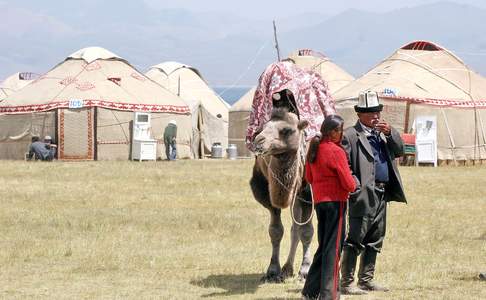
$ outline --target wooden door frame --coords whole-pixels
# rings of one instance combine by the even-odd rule
[[[70,109],[59,109],[57,113],[58,115],[57,121],[58,141],[58,159],[63,160],[95,160],[95,144],[96,128],[94,127],[96,122],[95,120],[96,114],[94,107],[90,107],[86,109],[87,113],[87,126],[88,130],[87,134],[88,144],[87,155],[64,155],[64,130],[65,122],[64,115],[65,111]]]

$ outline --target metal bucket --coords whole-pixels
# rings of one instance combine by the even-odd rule
[[[215,143],[212,145],[211,152],[211,157],[214,158],[219,158],[217,159],[223,158],[223,149],[220,143]]]
[[[231,160],[235,160],[237,157],[237,148],[236,144],[229,144],[227,149],[227,158]]]

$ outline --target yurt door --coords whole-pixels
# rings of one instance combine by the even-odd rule
[[[79,109],[60,109],[58,112],[58,155],[59,159],[74,160],[94,160],[94,108],[81,108]]]

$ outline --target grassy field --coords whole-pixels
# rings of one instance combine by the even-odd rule
[[[0,161],[0,299],[191,299],[299,299],[302,284],[293,278],[282,284],[266,284],[259,282],[269,262],[271,249],[267,231],[268,213],[253,200],[248,184],[252,161],[218,161],[207,160],[167,162],[108,162],[54,163]],[[383,252],[378,259],[377,280],[391,288],[392,292],[350,297],[345,299],[486,299],[486,283],[477,279],[478,271],[486,271],[486,167],[459,167],[423,168],[405,167],[401,171],[409,201],[408,205],[392,203],[389,207],[387,231]],[[282,262],[288,251],[290,217],[288,210],[283,214],[287,225],[282,251]],[[299,251],[296,263],[302,258]]]

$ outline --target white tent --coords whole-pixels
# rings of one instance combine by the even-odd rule
[[[334,96],[334,92],[353,81],[354,77],[335,64],[326,56],[318,52],[307,49],[302,49],[296,51],[289,55],[288,59],[292,60],[300,67],[307,70],[311,70],[320,74],[323,79],[327,83],[332,96]],[[235,103],[231,106],[229,114],[229,143],[237,146],[239,156],[248,157],[252,155],[245,145],[245,135],[254,95],[256,88],[252,88]]]
[[[229,144],[234,144],[237,148],[238,156],[243,157],[251,157],[252,153],[247,149],[245,141],[246,134],[246,130],[249,120],[253,99],[257,87],[253,87],[247,92],[236,102],[231,106],[229,114],[229,119],[228,140]]]
[[[318,73],[326,82],[332,95],[338,90],[352,82],[355,78],[333,62],[325,55],[319,52],[308,49],[300,49],[290,54],[288,58],[294,61],[299,66],[304,69],[311,70]]]
[[[205,155],[210,153],[213,143],[220,143],[224,150],[227,146],[228,136],[228,117],[229,105],[213,90],[208,85],[198,70],[190,66],[175,62],[165,62],[157,65],[152,66],[146,74],[150,78],[175,94],[179,95],[191,109],[193,129],[193,151],[197,157],[203,158]]]
[[[446,49],[433,43],[425,41],[414,41],[400,48],[361,77],[338,91],[334,95],[338,112],[345,117],[347,125],[353,124],[357,119],[354,109],[359,91],[373,90],[378,92],[385,105],[382,117],[390,122],[401,132],[408,132],[412,131],[415,118],[419,116],[432,116],[437,118],[437,131],[438,159],[446,161],[466,161],[480,159],[486,159],[486,129],[484,121],[486,117],[486,79],[482,77],[465,65],[463,61]]]
[[[170,120],[176,120],[179,128],[177,141],[179,157],[191,157],[191,119],[189,107],[178,97],[154,82],[131,66],[128,62],[111,52],[99,47],[92,47],[82,49],[70,55],[62,62],[30,84],[0,102],[0,158],[21,159],[33,135],[49,135],[57,137],[59,159],[128,159],[132,140],[131,127],[135,111],[152,112],[152,135],[160,144],[157,150],[157,157],[165,158],[163,143],[163,131]]]
[[[8,77],[0,83],[0,101],[17,91],[21,89],[36,79],[39,75],[29,72],[18,72]]]

